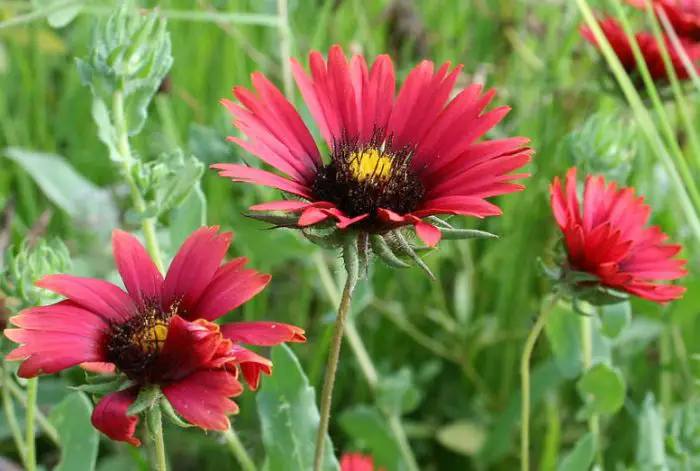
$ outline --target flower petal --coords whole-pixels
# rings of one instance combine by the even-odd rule
[[[273,346],[285,342],[305,342],[306,338],[304,334],[304,330],[295,326],[275,322],[261,321],[256,322],[240,322],[228,323],[221,326],[221,332],[223,336],[234,342],[260,346]]]
[[[126,288],[131,298],[137,302],[140,307],[144,306],[147,300],[160,302],[161,289],[163,282],[163,276],[158,270],[147,252],[138,240],[132,234],[119,230],[115,230],[112,235],[113,253],[116,265]]]
[[[268,359],[257,354],[239,345],[234,345],[233,349],[236,360],[240,367],[244,379],[251,390],[257,390],[260,382],[260,378],[263,373],[268,376],[272,374],[272,362]]]
[[[220,369],[212,371],[199,371],[163,388],[164,394],[177,413],[190,423],[206,430],[214,430],[225,431],[231,426],[227,416],[238,412],[238,407],[230,398],[238,395],[244,390],[236,378],[235,372]]]
[[[91,419],[93,426],[113,440],[127,442],[135,446],[141,446],[140,440],[134,436],[139,419],[138,416],[127,416],[127,411],[132,402],[136,399],[138,392],[138,388],[133,388],[125,390],[113,392],[105,396],[99,401],[94,410]]]
[[[55,292],[68,298],[84,308],[103,317],[109,321],[122,322],[129,319],[136,311],[135,305],[131,298],[122,290],[116,286],[104,280],[80,277],[63,274],[45,276],[36,282],[36,286]]]
[[[219,226],[201,228],[194,232],[183,244],[171,263],[163,285],[163,309],[170,310],[172,305],[178,304],[180,310],[186,312],[195,307],[197,302],[206,289],[226,254],[233,234],[227,233],[218,234]]]

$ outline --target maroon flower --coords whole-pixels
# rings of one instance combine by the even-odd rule
[[[685,36],[694,40],[700,40],[700,1],[696,0],[650,0],[658,12],[660,8],[665,13],[675,32],[680,36]],[[647,0],[627,0],[627,3],[643,10],[646,6]]]
[[[638,66],[634,56],[631,44],[622,27],[615,19],[609,17],[598,22],[604,34],[625,70],[629,74],[638,82]],[[635,37],[651,76],[656,81],[667,82],[669,79],[663,59],[662,50],[653,33],[637,32]],[[670,56],[673,67],[679,79],[684,80],[689,79],[689,74],[679,54],[668,37],[664,35],[665,46]],[[691,61],[695,64],[700,58],[700,44],[681,36],[680,41],[681,45]],[[591,30],[584,25],[580,31],[586,40],[597,47],[599,46]],[[700,72],[700,65],[695,67]]]
[[[261,373],[271,374],[271,362],[238,344],[272,345],[288,341],[305,341],[303,330],[289,325],[267,322],[230,323],[220,327],[211,322],[252,298],[266,286],[271,277],[245,268],[246,258],[238,258],[220,266],[230,244],[232,233],[217,234],[218,227],[200,228],[188,238],[175,256],[164,279],[138,240],[127,232],[115,231],[112,238],[115,261],[127,292],[106,281],[62,274],[43,277],[36,285],[68,298],[53,305],[29,308],[9,320],[19,329],[6,329],[5,336],[22,345],[8,355],[7,360],[24,360],[17,373],[23,377],[33,377],[43,373],[53,373],[81,364],[92,370],[107,371],[116,369],[134,383],[132,388],[108,394],[97,404],[92,417],[93,425],[112,439],[140,444],[134,433],[138,420],[137,416],[127,416],[126,411],[143,386],[157,385],[176,411],[189,422],[203,429],[224,430],[230,426],[227,416],[239,410],[230,398],[241,393],[237,365],[252,388],[257,387]]]
[[[672,280],[688,274],[684,268],[686,261],[672,258],[682,249],[678,244],[665,244],[668,237],[656,226],[646,227],[651,211],[650,207],[643,203],[643,197],[635,197],[634,188],[618,189],[614,182],[607,185],[602,177],[587,176],[581,209],[577,192],[576,168],[572,168],[568,171],[564,190],[557,176],[550,188],[552,209],[556,220],[563,234],[568,262],[568,269],[579,272],[584,272],[597,277],[599,283],[606,287],[626,292],[642,298],[661,303],[680,298],[685,291],[684,287],[660,284],[650,280]]]
[[[342,457],[340,463],[341,471],[375,471],[374,463],[372,458],[368,456],[365,456],[359,453],[346,453]],[[378,471],[384,471],[383,467],[375,470]]]
[[[469,215],[480,218],[501,214],[501,210],[485,198],[522,190],[524,186],[510,182],[528,175],[510,173],[529,162],[533,150],[524,146],[530,140],[517,137],[476,142],[508,114],[509,107],[500,107],[488,112],[483,111],[496,93],[492,89],[483,94],[481,85],[471,85],[450,100],[450,95],[462,66],[451,69],[447,62],[436,70],[432,62],[424,61],[411,71],[399,93],[395,97],[395,76],[391,58],[381,54],[370,68],[362,55],[356,55],[348,62],[340,46],[333,46],[325,62],[320,52],[310,52],[310,76],[295,59],[291,65],[294,76],[313,118],[330,150],[326,160],[297,111],[262,73],[252,74],[252,82],[257,94],[238,86],[232,91],[239,102],[221,101],[235,117],[234,124],[248,139],[228,138],[288,177],[238,164],[215,164],[220,176],[279,189],[300,199],[278,201],[253,206],[251,210],[301,213],[295,225],[301,228],[335,220],[337,229],[355,229],[372,234],[384,234],[398,227],[413,225],[419,237],[429,246],[435,246],[441,238],[441,231],[424,218],[439,214]]]

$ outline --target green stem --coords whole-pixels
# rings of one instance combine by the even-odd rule
[[[3,408],[18,452],[24,463],[25,461],[25,445],[22,437],[22,433],[15,412],[14,404],[10,395],[10,389],[6,386],[12,382],[9,372],[7,368],[3,366],[3,381],[2,394]]]
[[[331,405],[333,389],[338,365],[340,352],[345,324],[350,308],[352,298],[352,294],[356,281],[356,273],[353,277],[349,272],[340,302],[332,339],[321,398],[320,421],[316,444],[313,471],[321,471],[323,464],[323,459],[326,435],[328,430],[331,410]]]
[[[243,471],[257,471],[256,465],[246,450],[238,435],[232,426],[223,434],[232,453],[239,463]]]
[[[123,170],[124,176],[130,188],[134,207],[139,213],[143,214],[146,210],[146,203],[133,177],[132,173],[133,159],[131,154],[128,136],[128,129],[124,109],[124,97],[122,91],[116,91],[113,96],[113,122],[118,138],[117,149],[122,159]],[[156,233],[156,219],[152,217],[143,218],[142,224],[142,228],[147,250],[153,261],[161,273],[165,273],[165,268],[158,245]]]
[[[25,467],[27,471],[36,471],[37,467],[36,462],[35,433],[35,416],[38,388],[38,378],[35,377],[28,380],[26,389],[27,393],[27,400],[25,426]]]
[[[37,422],[47,436],[56,446],[60,446],[60,441],[58,432],[45,415],[44,415],[38,407],[35,412]],[[25,409],[27,405],[27,398],[23,391],[15,382],[8,378],[4,378],[2,384],[3,390],[8,389],[15,398]]]
[[[555,293],[552,298],[548,306],[541,312],[526,341],[522,355],[520,368],[521,380],[521,471],[529,471],[529,432],[531,391],[530,378],[530,362],[533,351],[538,338],[545,327],[549,317],[561,296],[559,293]]]
[[[162,417],[160,407],[154,406],[148,413],[148,418],[149,428],[151,432],[154,450],[155,460],[155,471],[167,471],[167,462],[165,448],[164,437],[162,425]]]
[[[660,380],[660,399],[662,406],[664,417],[668,417],[668,415],[671,410],[673,398],[672,397],[672,375],[669,370],[673,359],[670,333],[670,327],[667,325],[661,333],[659,344],[660,365],[661,369]]]
[[[292,36],[290,32],[287,0],[277,0],[278,18],[278,23],[277,27],[279,32],[280,50],[281,61],[284,90],[286,96],[290,102],[294,103],[294,99],[293,80],[291,68],[291,44]]]
[[[351,315],[346,321],[344,333],[365,379],[372,393],[376,393],[378,381],[378,373],[362,339],[357,329],[354,319]],[[418,471],[419,468],[402,425],[398,417],[387,417],[390,429],[398,443],[400,451],[409,471]],[[328,297],[333,303],[340,303],[340,294],[319,251],[314,257],[321,281]]]
[[[592,366],[592,337],[591,316],[580,315],[581,331],[581,345],[583,360],[583,372],[587,371]],[[589,430],[593,436],[596,444],[596,461],[599,469],[603,471],[603,460],[600,436],[600,421],[598,413],[593,413],[589,418],[588,422]]]

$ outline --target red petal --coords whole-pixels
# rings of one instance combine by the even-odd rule
[[[219,228],[217,226],[201,228],[194,232],[183,244],[171,263],[163,285],[163,308],[168,311],[174,303],[179,303],[180,309],[185,312],[194,307],[208,285],[225,256],[230,244],[232,233],[217,234]]]
[[[191,374],[195,371],[217,367],[234,360],[231,343],[222,336],[218,326],[205,320],[198,320],[194,322],[189,322],[176,315],[171,319],[166,339],[152,370],[158,372],[158,379],[161,381],[178,380]]]
[[[305,342],[306,340],[303,329],[291,325],[274,322],[258,321],[260,322],[240,322],[228,323],[221,326],[222,335],[232,341],[247,344],[262,346],[271,346],[286,342]]]
[[[106,362],[86,362],[80,364],[80,367],[87,371],[100,374],[115,374],[116,368],[114,364]]]
[[[199,371],[186,377],[179,381],[163,388],[163,393],[176,411],[187,421],[203,429],[225,431],[231,426],[227,416],[238,412],[238,406],[229,398],[239,395],[242,391],[242,386],[236,379],[235,373],[221,369],[213,371]]]
[[[435,247],[441,239],[441,234],[440,230],[436,227],[428,223],[422,221],[418,221],[415,225],[416,232],[419,238],[424,242],[430,247]]]
[[[220,170],[219,176],[233,179],[234,182],[242,182],[251,183],[278,189],[307,199],[312,199],[311,190],[305,185],[300,183],[270,172],[237,164],[213,164],[209,168]]]
[[[372,458],[368,456],[365,456],[359,453],[345,453],[342,457],[340,463],[341,471],[374,471],[374,463]]]
[[[119,230],[115,230],[112,235],[113,252],[116,265],[126,288],[131,296],[142,308],[147,300],[160,302],[161,289],[163,282],[163,277],[140,242],[132,234]]]
[[[133,301],[125,292],[116,286],[104,280],[80,277],[63,274],[44,276],[34,284],[39,287],[61,294],[88,310],[105,318],[110,321],[122,322],[129,319],[136,311]]]
[[[128,408],[137,396],[138,388],[133,388],[122,391],[119,391],[111,393],[102,398],[96,406],[92,415],[92,425],[111,439],[117,441],[123,441],[139,447],[142,443],[134,435],[139,420],[138,416],[127,416],[127,412]]]
[[[261,374],[271,375],[272,371],[272,362],[268,359],[257,354],[239,345],[234,345],[233,349],[236,361],[239,365],[244,378],[251,390],[256,390],[259,385]]]

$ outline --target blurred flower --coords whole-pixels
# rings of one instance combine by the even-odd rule
[[[638,66],[634,56],[631,44],[620,23],[612,18],[607,18],[598,22],[607,40],[616,54],[626,72],[631,75],[634,82],[639,84]],[[644,32],[637,32],[635,37],[653,80],[663,82],[668,82],[669,78],[664,64],[662,51],[656,39],[652,33]],[[676,50],[668,37],[664,35],[665,46],[669,53],[675,71],[680,81],[689,79],[689,74]],[[679,38],[682,46],[692,63],[700,61],[700,44],[686,38]],[[599,46],[591,30],[583,25],[581,32],[584,38],[593,45]],[[700,71],[700,65],[696,65],[697,70]]]
[[[237,365],[252,388],[257,387],[261,373],[271,374],[271,361],[240,346],[239,342],[258,345],[273,345],[288,341],[305,341],[303,330],[292,326],[269,322],[242,322],[217,326],[213,321],[252,298],[266,286],[271,277],[245,268],[246,258],[238,258],[219,266],[230,245],[231,233],[217,234],[218,227],[197,229],[185,242],[173,260],[164,279],[138,240],[126,232],[113,232],[113,248],[115,260],[127,292],[106,281],[62,274],[46,276],[35,284],[69,298],[55,304],[27,309],[9,321],[19,329],[5,329],[6,336],[22,345],[7,356],[8,360],[24,360],[17,373],[22,377],[32,377],[44,373],[54,373],[82,363],[93,371],[118,371],[127,377],[130,386],[107,394],[96,406],[92,419],[94,426],[114,440],[127,441],[135,445],[141,444],[133,435],[139,418],[127,411],[141,391],[157,385],[169,403],[184,419],[203,429],[224,430],[229,427],[228,415],[239,410],[230,398],[241,393]]]
[[[696,0],[650,0],[657,10],[660,9],[665,13],[675,32],[680,36],[686,36],[695,40],[700,40],[700,1]],[[648,0],[627,0],[627,3],[643,10]]]
[[[342,456],[340,464],[341,471],[375,471],[373,458],[357,453],[346,453]],[[376,470],[377,471],[385,471],[381,468]]]
[[[642,298],[661,303],[680,298],[685,291],[684,287],[660,284],[650,280],[673,280],[688,274],[684,268],[686,261],[672,258],[682,249],[678,244],[664,244],[668,237],[656,226],[646,227],[652,209],[643,203],[643,197],[636,197],[632,188],[618,189],[616,183],[612,182],[607,187],[603,177],[587,176],[581,209],[577,192],[576,168],[572,168],[567,172],[564,190],[557,176],[550,188],[552,211],[564,237],[563,241],[566,251],[566,264],[562,277],[577,280],[572,288],[586,290],[600,286],[625,292]],[[571,272],[579,272],[574,276],[570,276]]]
[[[239,103],[221,100],[235,118],[234,123],[248,139],[228,138],[290,178],[238,164],[214,164],[220,176],[279,189],[299,199],[270,202],[250,207],[255,211],[278,211],[301,214],[286,225],[298,228],[335,226],[339,231],[383,236],[403,226],[414,226],[418,237],[430,247],[434,247],[445,233],[430,216],[441,214],[467,215],[480,218],[501,214],[501,210],[485,198],[523,190],[524,186],[510,182],[528,175],[509,173],[529,163],[533,150],[525,146],[530,139],[518,137],[476,142],[508,114],[509,107],[499,107],[489,112],[482,112],[496,93],[494,89],[482,94],[482,85],[471,84],[450,101],[450,94],[462,66],[451,69],[447,62],[436,70],[432,62],[424,61],[411,71],[399,93],[395,98],[395,75],[391,57],[381,54],[369,68],[363,55],[354,55],[349,62],[338,45],[330,49],[327,62],[319,52],[310,52],[310,76],[296,60],[292,61],[293,74],[312,115],[330,150],[328,158],[324,159],[310,132],[297,111],[262,73],[254,73],[251,78],[257,94],[238,86],[233,92]]]

